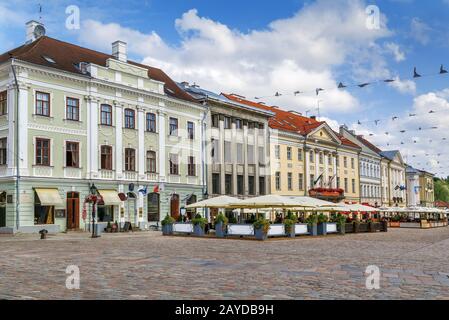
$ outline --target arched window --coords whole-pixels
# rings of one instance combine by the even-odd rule
[[[125,128],[131,129],[135,129],[135,111],[131,109],[125,109],[124,113],[125,115]]]

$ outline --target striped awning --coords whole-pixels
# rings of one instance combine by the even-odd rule
[[[36,188],[34,189],[38,196],[40,203],[41,206],[58,206],[63,205],[63,201],[59,194],[58,189],[40,188]]]
[[[120,205],[122,201],[119,196],[117,191],[115,190],[98,190],[98,193],[102,196],[104,204],[105,205]]]

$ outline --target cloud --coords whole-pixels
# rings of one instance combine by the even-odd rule
[[[410,31],[411,37],[415,39],[418,42],[423,45],[427,45],[429,43],[430,39],[430,34],[432,30],[429,26],[418,18],[414,17],[411,21],[410,26]]]
[[[396,81],[389,83],[389,87],[390,86],[396,89],[401,93],[415,94],[416,92],[416,84],[414,81],[410,80],[401,80],[399,77],[395,77],[394,80]]]
[[[386,44],[385,42],[385,47],[388,51],[392,53],[396,62],[400,62],[405,60],[405,54],[402,50],[401,52],[399,45],[395,43],[391,42],[387,42]]]
[[[386,18],[382,16],[380,30],[368,30],[365,25],[366,21],[365,4],[361,1],[346,1],[337,3],[321,0],[306,5],[292,17],[273,21],[264,29],[245,32],[240,31],[206,17],[202,17],[196,9],[188,10],[174,23],[182,41],[177,46],[168,44],[155,32],[147,34],[112,23],[106,24],[93,20],[84,21],[79,38],[80,42],[101,50],[110,51],[110,43],[118,39],[127,41],[130,53],[143,58],[143,62],[161,68],[178,81],[188,81],[218,92],[231,92],[241,94],[249,98],[264,97],[265,102],[300,111],[304,111],[317,104],[317,98],[314,92],[316,88],[335,88],[339,82],[336,78],[336,70],[344,65],[354,69],[354,74],[362,68],[370,74],[388,74],[382,55],[385,50],[375,43],[391,35],[386,25]],[[320,94],[322,111],[336,113],[354,111],[360,106],[358,100],[348,92],[343,90],[326,90]],[[294,97],[292,93],[298,90],[306,93]],[[279,98],[271,97],[278,91],[284,94]]]

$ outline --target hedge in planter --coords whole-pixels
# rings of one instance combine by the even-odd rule
[[[254,229],[255,237],[257,240],[266,240],[268,236],[268,232],[270,228],[270,223],[268,220],[261,218],[260,218],[254,222],[253,225]]]
[[[215,233],[217,237],[221,238],[225,237],[228,223],[228,218],[221,213],[216,217],[215,222]]]
[[[163,235],[172,235],[173,233],[173,224],[175,223],[175,219],[170,216],[167,214],[165,218],[163,219],[161,223],[162,225],[162,229]]]
[[[327,233],[327,227],[328,217],[322,213],[320,213],[317,218],[318,225],[317,226],[317,231],[318,235],[326,235]]]
[[[318,217],[316,213],[310,215],[306,218],[306,222],[308,225],[308,232],[313,236],[317,236],[317,229]]]
[[[285,218],[284,223],[285,232],[287,236],[292,238],[295,237],[295,225],[297,221],[297,219],[286,219]]]
[[[334,222],[336,222],[339,229],[339,233],[343,235],[346,233],[346,226],[345,226],[347,218],[343,215],[340,213],[335,217]]]
[[[194,234],[197,236],[204,236],[205,232],[205,226],[208,221],[199,214],[197,214],[194,219],[191,220],[192,224],[193,222],[194,230]]]

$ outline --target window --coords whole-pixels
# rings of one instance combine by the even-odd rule
[[[265,181],[265,177],[259,177],[259,195],[265,195],[265,187],[266,189]]]
[[[169,160],[170,174],[173,175],[179,175],[179,168],[178,155],[176,154],[170,154],[169,156]]]
[[[280,172],[276,172],[275,175],[275,182],[276,190],[279,191],[281,190],[281,177]]]
[[[169,120],[169,135],[173,136],[177,136],[178,134],[178,120],[179,119],[170,117]]]
[[[66,167],[78,168],[79,166],[79,143],[77,142],[66,142]]]
[[[319,164],[321,164],[321,166],[324,162],[323,153],[320,152],[319,155]]]
[[[36,165],[49,166],[50,164],[50,140],[48,139],[37,138],[36,141],[36,146],[35,161]]]
[[[36,92],[36,114],[49,117],[50,115],[50,93]]]
[[[351,168],[354,169],[355,169],[355,162],[354,158],[351,158]],[[372,171],[372,166],[371,168],[371,173]]]
[[[337,179],[336,182],[337,188],[340,188],[340,184],[341,186],[340,181],[340,177],[335,178]]]
[[[292,174],[293,173],[289,172],[287,178],[288,176],[288,189],[289,191],[293,190],[293,181]]]
[[[304,177],[302,173],[299,173],[298,176],[298,182],[299,190],[304,190]]]
[[[7,108],[7,91],[2,91],[4,92],[0,92],[0,115],[6,115],[8,113]]]
[[[314,153],[315,152],[311,151],[309,153],[309,159],[310,163],[314,163],[315,162],[314,157]]]
[[[348,178],[344,178],[344,191],[347,192],[348,192]]]
[[[0,141],[0,165],[6,165],[7,163],[7,138],[1,138]]]
[[[194,123],[192,122],[187,122],[187,129],[188,135],[188,139],[193,140],[194,140],[195,132],[194,127]]]
[[[195,158],[193,156],[189,156],[188,159],[188,176],[196,176],[196,169]]]
[[[248,176],[248,191],[249,195],[255,195],[255,180],[254,176]]]
[[[227,141],[225,141],[224,144],[224,151],[225,163],[231,163],[232,161],[231,144],[231,142]]]
[[[79,121],[79,99],[71,98],[67,97],[69,98],[66,98],[66,116],[67,120],[78,121]]]
[[[235,119],[236,130],[237,129],[243,129],[243,121],[240,119]]]
[[[237,175],[237,194],[240,195],[244,195],[244,176],[242,175]]]
[[[356,193],[355,183],[355,179],[352,179],[352,193]],[[371,192],[373,192],[373,188],[371,186]]]
[[[347,157],[345,157],[343,158],[344,168],[347,168],[347,164],[348,166],[347,161]]]
[[[332,164],[332,155],[329,155],[328,158],[328,165],[331,166]]]
[[[231,195],[232,193],[232,175],[230,174],[226,174],[225,177],[225,194],[227,195]]]
[[[212,127],[219,128],[219,115],[215,114],[213,115],[212,116]]]
[[[339,167],[340,165],[340,159],[338,155],[334,158],[336,158],[336,167]]]
[[[218,140],[212,139],[211,144],[211,155],[213,163],[219,163],[220,161],[220,153],[219,142]]]
[[[248,156],[247,154],[248,160],[248,164],[251,165],[255,164],[254,151],[254,146],[252,145],[247,145],[247,150]]]
[[[110,146],[104,145],[102,146],[101,147],[101,169],[104,170],[112,170],[112,147]]]
[[[280,145],[276,145],[275,148],[275,157],[276,159],[280,159]]]
[[[241,143],[237,143],[237,164],[244,164],[243,149],[243,144]]]
[[[265,166],[266,162],[265,164],[266,159],[264,149],[264,147],[258,147],[258,154],[259,162],[259,166]]]
[[[314,176],[315,178],[314,174],[311,174],[310,177],[310,184],[311,188],[314,188],[315,186],[315,181]]]
[[[229,117],[224,117],[224,129],[231,129],[231,118]]]
[[[125,148],[125,171],[135,171],[136,167],[135,166],[135,149],[129,148]]]
[[[303,161],[303,154],[302,149],[298,148],[297,151],[298,162],[299,161]]]
[[[102,107],[101,108],[100,123],[103,125],[112,126],[112,107],[109,105],[104,104],[100,106]]]
[[[124,113],[125,115],[125,128],[130,129],[135,129],[135,111],[131,109],[125,109]]]
[[[292,160],[292,149],[291,147],[287,147],[287,160]]]
[[[220,194],[220,174],[216,173],[213,173],[212,176],[212,193],[215,194]]]
[[[147,172],[152,173],[156,173],[157,171],[156,151],[147,151]]]
[[[146,116],[146,129],[148,132],[152,132],[155,133],[156,131],[156,115],[153,113],[147,113]]]

